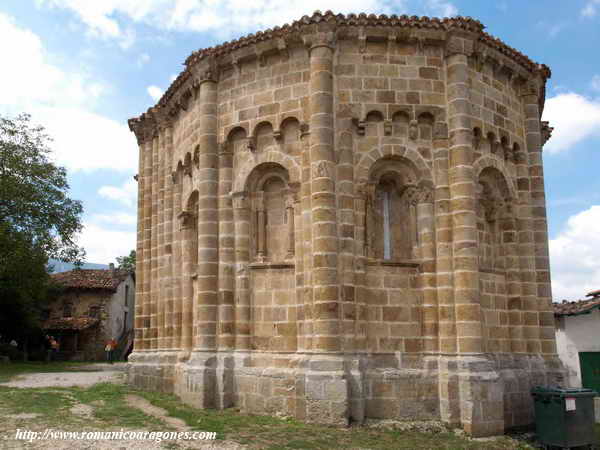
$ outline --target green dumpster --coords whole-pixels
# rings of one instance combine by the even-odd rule
[[[594,429],[594,398],[597,394],[593,390],[585,388],[569,388],[536,386],[531,391],[534,401],[535,420],[537,437],[541,444],[566,448],[596,444]]]

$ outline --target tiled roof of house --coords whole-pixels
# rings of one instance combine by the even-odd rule
[[[458,29],[480,34],[479,41],[484,42],[501,53],[518,62],[531,71],[541,71],[545,78],[550,78],[550,71],[548,67],[534,62],[525,55],[484,31],[484,26],[477,20],[470,17],[434,18],[413,16],[381,15],[369,14],[335,14],[331,11],[322,12],[316,11],[310,16],[305,16],[296,21],[252,34],[215,46],[194,51],[185,61],[185,70],[181,72],[159,101],[158,105],[165,105],[177,90],[191,75],[189,68],[201,60],[208,57],[217,57],[256,43],[278,38],[284,38],[288,35],[301,32],[305,26],[315,24],[328,22],[340,27],[348,26],[385,27],[394,26],[443,30]]]
[[[594,309],[600,307],[600,290],[591,292],[586,295],[593,298],[586,300],[570,301],[564,300],[560,303],[553,303],[554,311],[554,316],[569,316],[589,313]]]
[[[109,290],[113,292],[117,289],[118,285],[126,279],[130,272],[125,271],[106,269],[73,269],[75,270],[52,274],[52,279],[64,287],[74,289],[88,289],[92,290],[97,289]]]
[[[72,318],[47,319],[42,325],[43,330],[83,330],[91,327],[95,325],[100,321],[96,318],[83,317],[77,318],[70,317]]]

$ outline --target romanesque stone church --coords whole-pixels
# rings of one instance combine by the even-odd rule
[[[481,437],[533,422],[531,385],[560,382],[564,372],[556,356],[551,300],[542,149],[552,130],[541,118],[550,70],[486,33],[482,24],[472,19],[316,14],[295,22],[191,54],[184,69],[157,104],[129,123],[139,142],[136,340],[129,367],[129,381],[136,386],[175,393],[193,406],[211,408],[239,407],[244,412],[293,416],[302,420],[333,424],[361,423],[366,419],[442,420]]]

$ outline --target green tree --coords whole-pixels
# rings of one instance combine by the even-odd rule
[[[32,125],[28,114],[22,114],[14,118],[0,117],[0,295],[2,311],[0,318],[0,328],[5,336],[11,334],[15,337],[26,335],[39,325],[39,310],[51,287],[50,278],[45,267],[50,257],[81,264],[86,254],[74,241],[75,236],[82,228],[81,221],[82,203],[68,197],[69,188],[65,169],[54,164],[50,159],[49,138],[42,127]]]
[[[136,251],[132,249],[128,256],[117,257],[116,260],[119,269],[127,271],[133,273],[135,272],[136,262]]]

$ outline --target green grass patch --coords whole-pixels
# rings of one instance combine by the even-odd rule
[[[125,400],[125,396],[131,392],[127,386],[108,383],[100,383],[88,388],[69,388],[70,391],[79,402],[93,406],[94,410],[94,416],[99,422],[102,428],[125,428],[146,430],[155,429],[166,429],[165,424],[161,421],[144,413],[138,408],[130,407]]]
[[[385,430],[356,426],[348,428],[339,428],[307,424],[296,420],[241,414],[233,408],[221,411],[197,409],[184,404],[174,395],[135,390],[126,385],[103,383],[87,388],[58,388],[18,389],[0,388],[0,409],[10,414],[33,413],[42,415],[39,420],[57,428],[77,424],[81,427],[82,419],[73,416],[69,410],[74,404],[81,403],[93,406],[93,417],[85,423],[88,429],[116,429],[123,428],[141,430],[168,430],[167,426],[161,421],[144,413],[139,409],[128,406],[125,399],[128,394],[140,395],[154,405],[167,411],[169,415],[183,420],[192,429],[219,433],[217,438],[235,441],[257,448],[271,450],[340,448],[347,449],[445,449],[488,450],[533,449],[526,442],[514,440],[507,437],[490,440],[472,440],[450,432],[432,433],[405,432],[394,430]],[[600,424],[596,428],[600,439]]]

